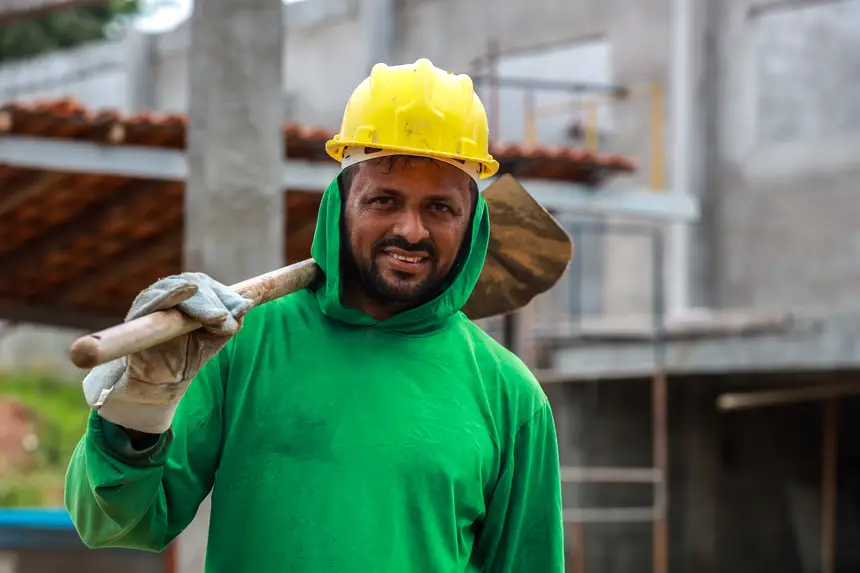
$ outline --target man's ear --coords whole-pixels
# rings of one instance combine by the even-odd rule
[[[361,164],[360,163],[354,164],[342,170],[338,176],[338,183],[341,196],[342,199],[346,199],[347,195],[348,195],[359,169]]]

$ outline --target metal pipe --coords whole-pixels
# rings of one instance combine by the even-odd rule
[[[499,49],[497,40],[491,39],[488,43],[488,48],[487,59],[489,70],[489,75],[484,77],[488,77],[491,91],[490,98],[489,127],[490,133],[490,137],[499,137],[500,122],[499,121],[501,111],[500,92],[501,82],[498,69],[499,65],[498,60],[498,53]],[[473,78],[473,82],[476,87],[480,84]]]
[[[524,96],[524,116],[525,142],[530,145],[534,145],[538,143],[538,132],[536,106],[536,99],[534,90],[526,90]]]
[[[643,99],[649,102],[653,97],[653,85],[635,85],[623,88],[625,90],[623,94],[613,93],[593,93],[579,94],[568,100],[540,105],[536,109],[539,116],[550,115],[556,115],[564,113],[570,113],[577,107],[581,107],[588,103],[600,106],[611,105],[623,101],[627,103]],[[588,96],[586,100],[583,96]]]
[[[654,522],[658,514],[657,508],[653,507],[613,507],[609,508],[572,508],[563,510],[563,521],[570,523],[641,523]]]
[[[650,92],[650,115],[651,147],[651,170],[650,175],[651,179],[650,184],[651,188],[656,191],[665,191],[665,185],[664,165],[663,132],[664,117],[663,104],[663,91],[659,85],[652,85]]]
[[[625,86],[584,82],[575,82],[509,77],[499,78],[494,76],[494,71],[489,74],[481,74],[472,78],[474,85],[480,85],[484,83],[496,83],[501,87],[531,90],[558,91],[577,94],[606,94],[618,98],[626,98],[629,92]]]
[[[598,102],[588,101],[583,103],[586,115],[585,126],[585,134],[586,148],[593,153],[599,152],[599,136],[598,113]]]
[[[575,522],[571,524],[572,551],[573,555],[572,564],[572,573],[585,573],[585,551],[584,528],[582,523]]]
[[[695,52],[693,0],[672,0],[673,17],[672,28],[672,93],[671,108],[673,113],[672,122],[672,192],[678,194],[691,193],[694,187],[690,152],[693,144],[694,117],[692,111],[695,100],[695,92],[692,56]],[[670,301],[672,313],[682,312],[689,307],[690,277],[689,245],[690,241],[689,225],[675,221],[670,228]]]
[[[829,398],[823,402],[822,461],[822,479],[821,568],[821,573],[834,573],[835,568],[838,498],[838,398]]]
[[[652,419],[653,465],[663,478],[654,484],[654,501],[656,516],[653,528],[653,564],[652,573],[668,573],[668,484],[668,414],[667,410],[668,394],[668,386],[666,374],[665,309],[664,290],[664,252],[663,235],[657,228],[652,234],[652,266],[654,338],[654,373],[652,381]]]
[[[768,390],[753,392],[727,393],[717,397],[717,409],[724,411],[737,410],[831,399],[840,397],[860,394],[860,383],[854,382],[825,384]]]
[[[591,482],[604,483],[657,483],[663,479],[661,472],[655,468],[623,468],[601,467],[561,467],[561,482],[566,483],[587,483]]]
[[[660,229],[647,225],[632,223],[613,223],[608,225],[602,222],[564,218],[576,233],[643,235],[650,238],[652,249],[652,316],[654,363],[651,383],[652,403],[652,434],[653,468],[562,468],[562,481],[578,483],[585,482],[620,482],[645,481],[654,485],[654,503],[653,507],[601,508],[573,508],[564,510],[564,521],[576,524],[591,523],[620,523],[649,522],[653,524],[652,537],[653,573],[667,573],[669,560],[668,517],[669,494],[668,487],[668,384],[666,373],[666,310],[664,264],[665,251],[664,238]]]
[[[568,332],[574,332],[574,326],[577,330],[581,327],[584,311],[583,274],[583,260],[582,256],[576,256],[572,262],[571,277],[572,279],[569,291],[572,295],[571,308],[571,312],[573,319]],[[575,245],[579,245],[576,249],[581,249],[583,238],[582,229],[578,226],[574,226],[572,230],[571,235]]]

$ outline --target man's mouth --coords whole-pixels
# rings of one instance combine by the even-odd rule
[[[395,270],[409,271],[413,271],[418,269],[425,263],[429,261],[429,256],[424,253],[412,253],[393,248],[383,250],[383,254],[388,258],[391,265]]]
[[[422,257],[412,256],[406,256],[394,253],[388,253],[388,255],[398,260],[411,263],[418,263],[422,261]]]

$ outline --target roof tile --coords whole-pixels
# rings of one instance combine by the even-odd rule
[[[126,116],[113,109],[91,110],[73,98],[52,99],[39,99],[28,102],[13,102],[0,107],[0,131],[17,134],[169,148],[184,148],[188,118],[181,114],[159,114],[146,109]],[[587,150],[568,147],[495,142],[491,144],[491,152],[501,165],[501,171],[547,179],[562,180],[597,185],[614,174],[634,172],[637,168],[635,161],[613,154],[596,154]],[[288,157],[312,160],[329,160],[323,145],[333,134],[330,129],[288,122],[283,129]]]

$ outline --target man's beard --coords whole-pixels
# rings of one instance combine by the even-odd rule
[[[360,265],[346,240],[342,247],[342,272],[343,282],[355,284],[369,298],[380,304],[402,308],[412,308],[420,306],[441,294],[446,284],[448,273],[439,273],[435,266],[436,250],[431,244],[424,243],[413,245],[398,237],[389,237],[374,244],[369,260],[364,265]],[[430,255],[430,261],[424,264],[434,265],[431,273],[419,286],[406,289],[399,288],[384,278],[378,264],[378,256],[385,247],[396,247],[406,251],[424,251]]]

